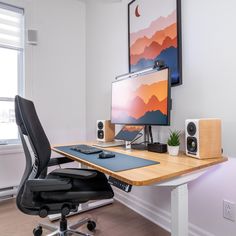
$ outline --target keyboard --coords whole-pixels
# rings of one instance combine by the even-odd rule
[[[102,150],[97,148],[86,145],[76,145],[72,147],[71,146],[71,150],[72,150],[86,154],[94,154],[102,152]]]

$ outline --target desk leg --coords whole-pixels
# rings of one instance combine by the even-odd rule
[[[188,188],[187,184],[183,184],[174,188],[171,193],[171,236],[188,236]]]

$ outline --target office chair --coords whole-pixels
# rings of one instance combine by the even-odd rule
[[[60,224],[59,227],[54,225],[39,224],[33,231],[34,236],[41,236],[43,228],[54,232],[49,236],[58,235],[62,236],[71,235],[81,235],[90,236],[75,230],[83,224],[87,224],[87,228],[91,231],[95,230],[96,224],[92,219],[84,219],[71,226],[67,226],[67,221],[66,216],[71,212],[76,212],[80,204],[91,200],[108,199],[114,196],[113,190],[109,184],[105,175],[99,171],[93,170],[71,168],[63,169],[56,169],[48,174],[44,171],[48,166],[50,162],[51,151],[49,142],[37,115],[33,102],[25,99],[19,96],[15,96],[15,110],[16,120],[19,130],[20,137],[22,142],[26,160],[26,166],[17,194],[16,203],[19,210],[26,214],[33,215],[38,215],[41,217],[45,217],[50,214],[61,214]],[[68,162],[67,160],[60,159],[52,162],[55,164]]]

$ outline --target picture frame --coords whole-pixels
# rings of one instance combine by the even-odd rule
[[[182,46],[181,23],[181,0],[132,0],[128,5],[128,42],[129,54],[128,52],[129,60],[129,72],[131,73],[146,69],[154,66],[155,61],[159,60],[164,62],[170,69],[171,82],[172,86],[177,86],[182,84]]]

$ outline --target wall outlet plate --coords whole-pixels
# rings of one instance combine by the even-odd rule
[[[235,221],[235,204],[236,203],[232,202],[226,200],[223,200],[223,217],[229,220],[234,221]]]

